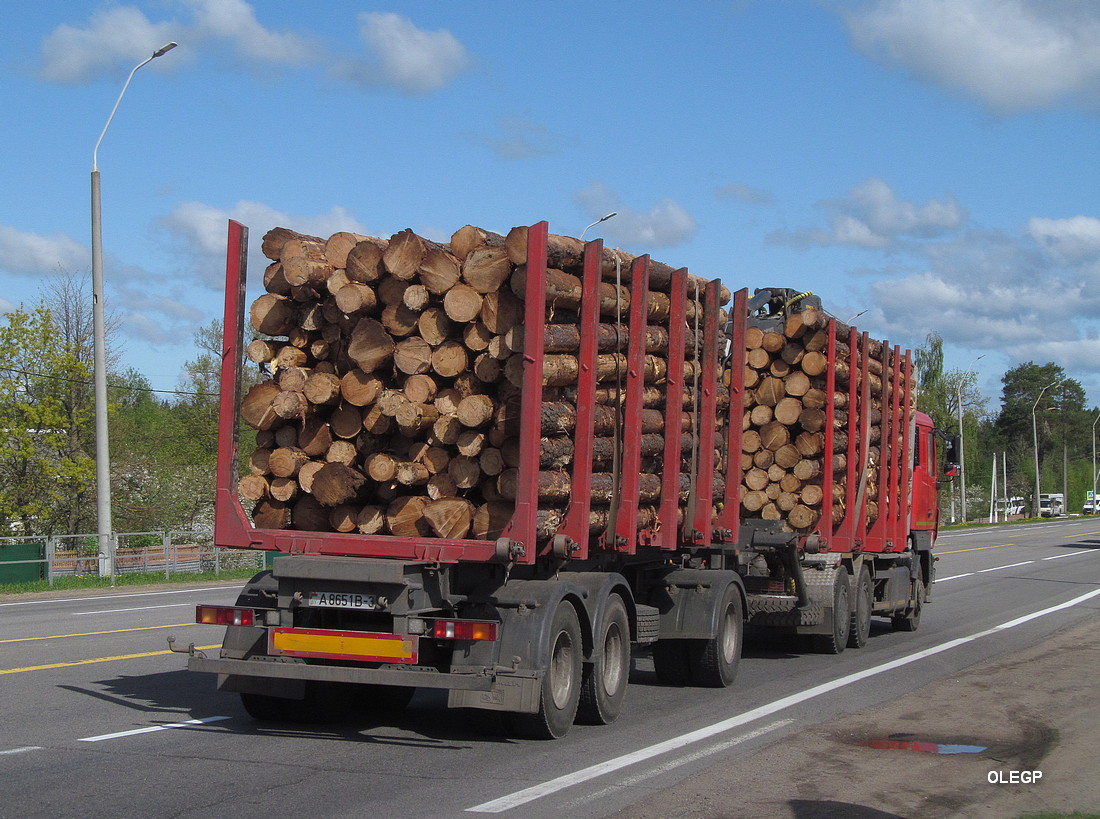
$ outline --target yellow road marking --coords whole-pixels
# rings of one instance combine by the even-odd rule
[[[78,661],[64,662],[27,667],[8,669],[0,669],[0,675],[42,670],[46,670],[67,667],[113,661],[149,657],[173,653],[170,649],[157,651],[91,659]],[[196,649],[204,650],[220,648],[221,644],[205,646],[196,646]]]
[[[979,547],[947,551],[942,551],[936,550],[935,554],[943,555],[944,554],[950,554],[996,548],[1000,548],[1008,546],[1017,545],[1012,543],[996,545]]]
[[[70,634],[8,639],[0,640],[0,644],[41,640],[58,639],[109,634],[167,628],[178,628],[188,626],[201,625],[196,623],[192,623],[175,624],[147,627],[140,627],[83,633]]]

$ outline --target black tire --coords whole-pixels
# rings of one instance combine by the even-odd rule
[[[249,715],[258,721],[265,722],[269,721],[299,723],[325,723],[340,720],[346,714],[349,702],[345,693],[338,685],[310,680],[305,682],[305,696],[301,699],[285,698],[276,696],[244,692],[240,694],[242,704]]]
[[[561,601],[555,611],[548,637],[547,655],[549,663],[541,682],[539,711],[535,714],[515,713],[509,715],[512,732],[517,736],[533,739],[555,739],[566,735],[576,716],[581,692],[583,648],[580,624],[576,611],[568,601]]]
[[[893,615],[891,621],[894,631],[913,632],[917,630],[920,623],[925,587],[922,579],[918,578],[914,584],[914,599],[913,604],[905,613]]]
[[[597,646],[602,648],[596,661],[585,665],[582,681],[577,721],[584,724],[599,725],[609,724],[615,720],[621,711],[629,680],[631,652],[629,620],[625,604],[619,595],[614,594],[610,598],[594,637]]]
[[[690,685],[692,681],[689,651],[689,645],[687,640],[659,640],[652,645],[652,655],[655,673],[659,681],[666,685],[680,687]]]
[[[833,592],[833,628],[831,634],[815,634],[812,641],[814,652],[825,654],[841,654],[847,645],[851,623],[851,591],[848,573],[842,565],[834,569]]]
[[[857,649],[865,646],[869,638],[873,603],[873,584],[869,569],[864,565],[860,571],[859,577],[855,589],[847,647]]]
[[[366,684],[354,686],[352,693],[354,700],[353,710],[360,713],[379,714],[402,712],[407,708],[416,691],[416,687]]]
[[[241,692],[240,698],[245,711],[255,720],[262,722],[286,722],[297,721],[301,719],[302,701],[266,695]]]
[[[703,687],[722,688],[730,686],[735,679],[742,650],[744,621],[742,602],[740,592],[735,584],[729,584],[722,598],[718,610],[718,632],[715,637],[704,640],[692,640],[689,645],[689,663],[693,684]]]

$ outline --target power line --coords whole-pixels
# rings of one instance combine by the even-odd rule
[[[114,389],[173,395],[205,397],[220,397],[220,392],[205,393],[175,390],[161,390],[136,386],[113,384],[108,384],[109,387]],[[27,376],[90,386],[94,383],[88,380],[78,379],[42,373],[33,372],[11,367],[0,368],[8,372],[21,374]]]

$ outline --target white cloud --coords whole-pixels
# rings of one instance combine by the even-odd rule
[[[593,182],[588,187],[576,194],[575,199],[585,213],[593,220],[598,219],[613,211],[617,216],[599,225],[600,231],[611,240],[624,246],[660,248],[681,244],[689,240],[696,232],[696,221],[683,207],[670,198],[662,198],[646,211],[638,211],[625,204],[616,193],[600,182]]]
[[[822,201],[818,206],[829,213],[829,230],[813,229],[790,233],[776,232],[769,239],[774,243],[801,246],[821,246],[840,245],[874,249],[894,248],[902,239],[930,239],[945,235],[961,227],[967,219],[966,210],[948,193],[943,200],[931,200],[920,206],[900,199],[882,179],[870,178],[851,189],[845,199]]]
[[[948,88],[961,90],[999,111],[1010,112],[1051,106],[1078,95],[1094,107],[1100,95],[1100,4],[1068,0],[878,0],[850,9],[845,16],[856,48],[881,61],[900,65],[923,77]]]
[[[364,13],[359,15],[360,35],[372,57],[368,60],[349,61],[338,69],[344,77],[369,87],[389,86],[406,95],[421,95],[437,90],[468,69],[471,62],[465,47],[447,30],[428,31],[416,27],[409,19],[393,13]]]
[[[278,32],[267,29],[257,21],[253,7],[243,0],[183,0],[183,6],[192,14],[187,21],[153,22],[136,6],[113,6],[93,13],[85,26],[63,24],[54,29],[43,41],[40,75],[44,80],[67,84],[83,84],[124,67],[132,67],[169,41],[178,41],[182,46],[169,57],[156,60],[149,68],[171,70],[187,59],[187,54],[206,49],[241,57],[247,61],[268,64],[300,64],[321,58],[317,48],[308,40],[293,32]]]
[[[301,233],[326,238],[339,230],[367,234],[366,229],[343,207],[334,207],[326,213],[310,216],[293,216],[259,202],[241,201],[228,210],[193,201],[181,203],[162,222],[176,246],[184,250],[188,266],[195,268],[198,280],[215,289],[224,287],[224,261],[228,221],[232,219],[249,227],[249,266],[252,271],[262,270],[267,263],[258,251],[265,232],[277,226],[286,227]]]
[[[57,27],[43,42],[41,76],[44,80],[66,84],[80,84],[90,82],[99,75],[113,70],[121,60],[135,65],[178,34],[178,27],[171,23],[153,23],[137,7],[117,6],[94,12],[87,26],[82,28],[64,24]]]
[[[1066,263],[1100,262],[1100,219],[1079,215],[1065,219],[1055,219],[1035,217],[1029,220],[1027,231],[1029,235],[1055,258]]]
[[[63,234],[49,237],[17,230],[9,226],[0,225],[0,270],[22,276],[40,276],[54,273],[60,270],[73,271],[87,268],[90,263],[90,251],[88,247]]]
[[[268,62],[296,64],[310,61],[317,56],[313,47],[307,40],[292,32],[278,32],[267,29],[258,22],[253,7],[243,0],[186,0],[186,5],[193,10],[195,17],[195,26],[191,34],[201,40],[218,38],[231,40],[242,55],[248,58]]]
[[[6,313],[11,311],[15,309],[16,305],[10,301],[4,298],[0,298],[0,313]]]

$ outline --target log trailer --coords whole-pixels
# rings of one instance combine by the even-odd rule
[[[218,458],[215,541],[219,546],[270,551],[272,568],[249,580],[234,606],[198,606],[197,622],[226,626],[223,648],[212,657],[190,645],[188,669],[217,674],[217,688],[238,694],[255,719],[307,719],[338,700],[369,707],[400,708],[418,687],[447,690],[449,707],[500,710],[517,736],[556,739],[577,722],[606,725],[619,715],[627,691],[632,645],[650,649],[656,674],[664,684],[727,687],[734,682],[745,628],[806,635],[816,652],[835,653],[866,644],[873,616],[888,618],[896,631],[916,630],[934,578],[933,548],[937,533],[937,436],[930,417],[916,410],[911,355],[829,317],[814,295],[780,288],[734,292],[649,259],[619,256],[592,240],[571,261],[545,222],[523,229],[513,279],[520,278],[522,346],[507,369],[515,382],[507,424],[511,492],[486,491],[489,519],[448,538],[422,528],[385,534],[318,530],[290,503],[288,528],[259,528],[242,504],[238,483],[247,227],[229,223]],[[547,374],[563,359],[552,332],[565,326],[580,342],[568,352],[576,367],[566,387]],[[564,304],[563,268],[572,263],[579,296]],[[569,423],[547,430],[547,419],[563,402],[571,406]],[[379,370],[399,388],[403,376],[390,363]],[[603,375],[610,348],[615,376]]]

